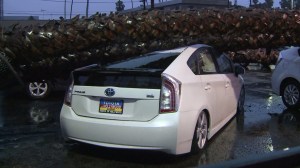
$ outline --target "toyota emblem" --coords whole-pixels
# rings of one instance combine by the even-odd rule
[[[112,88],[107,88],[104,93],[105,93],[105,95],[110,97],[115,95],[115,90]]]

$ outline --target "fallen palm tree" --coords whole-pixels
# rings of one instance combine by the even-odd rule
[[[108,16],[101,14],[96,14],[87,19],[80,19],[78,16],[70,20],[50,21],[44,25],[39,26],[35,25],[24,27],[15,25],[5,32],[3,38],[0,39],[0,50],[4,52],[11,61],[14,66],[25,65],[30,69],[48,72],[60,71],[67,67],[71,68],[85,65],[94,62],[107,63],[113,61],[156,50],[161,50],[198,43],[203,43],[212,45],[224,51],[235,51],[252,48],[275,48],[287,45],[297,45],[300,41],[300,11],[265,10],[261,9],[203,9],[201,10],[173,11],[142,11],[137,13],[119,14],[111,14]]]
[[[276,49],[263,48],[260,48],[256,49],[249,49],[237,51],[233,52],[234,51],[228,51],[227,53],[232,60],[237,63],[241,63],[242,65],[246,67],[250,63],[259,63],[265,65],[263,66],[267,66],[273,64],[273,65],[276,64],[276,63],[280,50]]]

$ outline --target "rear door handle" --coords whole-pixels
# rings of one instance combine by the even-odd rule
[[[211,88],[210,84],[208,82],[204,88],[206,90],[210,90]]]
[[[226,89],[227,88],[230,86],[230,82],[228,80],[225,85]]]

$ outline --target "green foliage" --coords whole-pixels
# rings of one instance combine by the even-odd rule
[[[265,2],[263,3],[259,3],[259,1],[257,0],[253,0],[254,5],[252,5],[252,7],[265,9],[268,8],[272,8],[274,3],[274,1],[272,0],[265,0]]]
[[[291,0],[281,0],[280,2],[281,8],[286,9],[291,9]]]
[[[116,5],[116,11],[123,11],[125,7],[124,3],[122,2],[124,1],[119,0],[115,3]]]
[[[291,9],[291,0],[281,0],[280,2],[281,8],[286,9]],[[300,0],[294,0],[294,4],[293,9],[300,9]]]
[[[268,8],[272,8],[274,3],[273,0],[265,0],[266,7]]]
[[[295,3],[295,7],[296,9],[300,9],[300,0],[296,0],[294,1]]]

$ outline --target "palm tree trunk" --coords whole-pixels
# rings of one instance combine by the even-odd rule
[[[132,6],[133,9],[133,0],[131,0]]]
[[[154,9],[154,0],[151,0],[151,9]]]
[[[64,19],[66,19],[66,0],[64,2]]]
[[[147,9],[146,8],[146,0],[142,0],[143,2],[143,10]]]
[[[87,0],[86,11],[86,18],[88,18],[89,5],[89,0]]]
[[[71,2],[71,4],[70,17],[71,20],[72,14],[73,4],[73,0]]]

